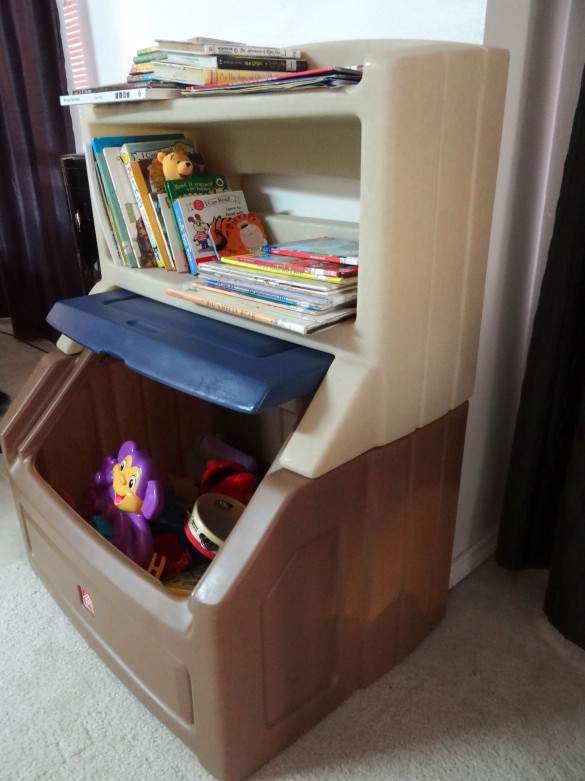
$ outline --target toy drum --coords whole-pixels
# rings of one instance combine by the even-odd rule
[[[207,493],[200,496],[195,503],[193,510],[185,525],[185,532],[188,539],[195,548],[208,559],[214,559],[245,508],[246,506],[226,495],[214,493]]]

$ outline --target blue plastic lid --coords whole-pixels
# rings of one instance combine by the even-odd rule
[[[315,391],[325,375],[333,359],[333,355],[186,311],[121,289],[64,300],[55,304],[46,319],[53,327],[73,340],[97,353],[105,353],[122,359],[128,367],[141,374],[183,392],[240,412],[254,413]]]

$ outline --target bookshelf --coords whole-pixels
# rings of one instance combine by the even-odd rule
[[[62,337],[62,355],[49,357],[34,375],[5,431],[3,443],[31,562],[70,619],[131,690],[197,754],[203,765],[222,781],[240,781],[315,724],[359,687],[367,686],[412,650],[442,618],[446,601],[468,401],[473,388],[507,73],[506,52],[466,44],[374,40],[313,44],[301,47],[314,66],[365,64],[361,83],[341,90],[217,97],[78,107],[84,144],[95,136],[180,131],[193,138],[212,172],[220,172],[246,190],[246,178],[257,174],[341,177],[360,181],[360,224],[324,221],[305,215],[268,214],[265,219],[273,242],[329,234],[360,238],[360,264],[357,317],[308,338],[235,318],[168,297],[164,289],[182,279],[162,269],[129,269],[114,265],[99,234],[102,279],[95,292],[122,289],[238,328],[233,333],[255,332],[334,356],[315,393],[243,424],[244,435],[260,428],[270,441],[268,471],[221,552],[190,597],[179,599],[86,527],[59,494],[65,480],[70,490],[83,485],[98,441],[127,437],[130,423],[173,464],[173,445],[185,448],[191,434],[212,433],[220,420],[218,406],[146,381],[120,363],[110,363]],[[80,587],[90,592],[96,614],[89,617],[78,600]],[[66,444],[74,448],[75,463],[65,464]]]
[[[390,442],[438,418],[472,396],[496,170],[507,58],[504,52],[463,45],[421,42],[357,41],[306,46],[307,54],[316,66],[334,63],[365,63],[362,83],[346,89],[281,95],[250,95],[79,107],[84,143],[97,135],[181,130],[194,139],[211,172],[219,170],[244,186],[247,174],[329,175],[360,180],[360,224],[328,224],[276,215],[266,220],[276,241],[309,236],[322,229],[359,237],[361,257],[357,319],[307,338],[311,347],[332,352],[337,359],[280,459],[283,466],[310,477],[320,475],[368,449]],[[103,287],[120,287],[196,312],[197,306],[170,300],[164,289],[179,276],[162,270],[137,271],[114,266],[102,250]],[[207,316],[250,326],[231,316],[205,312]]]

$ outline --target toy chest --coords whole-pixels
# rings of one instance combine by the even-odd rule
[[[85,107],[80,113],[85,140],[97,135],[180,129],[194,137],[210,167],[244,178],[252,172],[322,174],[360,180],[360,225],[282,215],[265,217],[273,241],[329,233],[360,237],[360,268],[357,319],[306,338],[169,299],[165,291],[173,272],[115,267],[99,235],[103,281],[91,296],[56,305],[49,320],[74,342],[62,338],[60,350],[43,358],[3,421],[2,443],[30,563],[73,624],[128,687],[195,752],[203,765],[221,781],[241,780],[320,720],[358,688],[367,686],[412,650],[440,620],[445,611],[468,400],[472,394],[508,59],[502,51],[456,44],[379,41],[355,41],[306,47],[315,64],[365,62],[363,81],[354,88],[320,93],[180,100],[158,105]],[[225,544],[191,594],[180,597],[124,556],[72,509],[105,454],[114,453],[125,439],[139,440],[170,472],[186,473],[193,441],[217,432],[261,463],[263,479]]]

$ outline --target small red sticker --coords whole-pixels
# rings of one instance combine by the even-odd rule
[[[95,615],[94,609],[93,602],[88,592],[84,588],[79,587],[79,591],[82,603],[85,608],[93,615]]]

